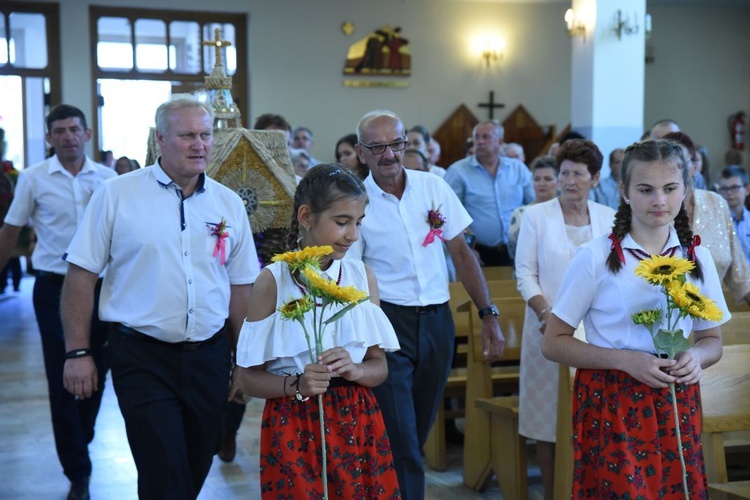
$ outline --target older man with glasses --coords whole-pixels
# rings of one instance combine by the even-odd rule
[[[421,451],[437,412],[450,369],[454,347],[454,325],[448,305],[449,296],[447,270],[441,240],[445,242],[467,290],[480,311],[484,354],[488,364],[501,358],[505,343],[499,324],[497,308],[492,304],[480,267],[463,236],[463,230],[473,221],[451,189],[440,177],[425,172],[404,169],[401,160],[407,142],[403,121],[392,111],[372,111],[361,118],[357,129],[359,142],[355,148],[360,160],[368,166],[371,173],[364,182],[370,201],[360,231],[360,239],[349,252],[353,257],[361,256],[378,277],[381,307],[392,323],[399,339],[401,350],[387,354],[389,374],[387,380],[373,391],[381,407],[390,441],[402,495],[406,500],[424,498],[425,484]]]

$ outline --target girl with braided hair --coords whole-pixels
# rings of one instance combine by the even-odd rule
[[[284,321],[278,308],[293,299],[300,299],[306,293],[302,279],[283,261],[270,264],[260,273],[254,285],[246,319],[238,340],[236,362],[241,369],[234,383],[244,394],[266,399],[261,431],[260,472],[262,498],[323,498],[320,426],[317,395],[323,394],[326,435],[328,497],[343,499],[400,498],[397,477],[381,412],[371,389],[384,381],[388,373],[385,352],[400,349],[397,337],[389,321],[379,307],[377,281],[369,268],[359,260],[346,258],[347,249],[359,238],[359,229],[368,199],[364,187],[356,175],[338,164],[319,164],[309,169],[296,189],[288,246],[291,251],[311,246],[331,246],[334,252],[323,259],[320,268],[327,277],[341,286],[352,286],[367,293],[371,300],[358,305],[327,327],[323,340],[324,352],[312,364],[303,328],[298,321]],[[304,318],[308,331],[312,332],[313,311],[308,311]]]
[[[667,140],[651,140],[634,144],[626,149],[622,166],[621,187],[622,200],[616,215],[612,233],[581,246],[566,271],[543,338],[542,351],[549,360],[576,367],[573,409],[574,469],[573,498],[616,498],[673,499],[684,498],[681,467],[669,383],[675,384],[690,498],[707,498],[707,488],[700,434],[700,395],[698,383],[703,369],[715,363],[721,356],[721,336],[719,326],[729,318],[719,279],[710,254],[692,234],[683,205],[687,183],[687,165],[679,145]],[[695,263],[695,269],[686,276],[707,298],[713,299],[724,314],[721,322],[681,318],[677,325],[687,335],[692,331],[695,338],[692,347],[669,360],[658,357],[647,328],[633,323],[631,315],[659,304],[663,310],[667,300],[661,290],[635,275],[634,269],[643,258],[658,254],[688,258]],[[573,337],[574,331],[583,319],[586,342]]]

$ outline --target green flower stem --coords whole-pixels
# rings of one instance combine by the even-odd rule
[[[327,462],[326,449],[325,430],[324,417],[323,398],[323,394],[318,394],[318,402],[320,418],[319,419],[320,423],[321,439],[322,461],[322,474],[324,498],[327,500],[329,498],[328,494],[327,477]]]
[[[686,477],[686,467],[684,459],[683,446],[682,447],[678,408],[675,387],[674,383],[669,383],[670,392],[672,396],[674,417],[676,426],[676,432],[678,444],[678,449],[682,470],[683,488],[686,500],[689,500],[689,494]]]

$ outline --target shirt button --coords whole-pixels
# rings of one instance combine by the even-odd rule
[[[189,314],[193,314],[193,309],[189,309]]]
[[[191,284],[192,284],[192,279],[188,280],[188,283]]]
[[[184,256],[187,256],[188,254],[188,253],[186,250],[184,253]]]

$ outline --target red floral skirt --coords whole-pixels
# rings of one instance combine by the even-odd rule
[[[653,389],[621,371],[577,369],[575,380],[573,410],[574,473],[572,499],[684,499],[682,469],[679,456],[672,398],[669,388]],[[700,436],[701,432],[700,392],[698,384],[690,385],[680,384],[675,386],[688,488],[691,499],[707,499],[707,484]]]
[[[326,436],[328,492],[331,499],[401,499],[389,442],[379,407],[370,389],[362,386],[355,385],[331,388],[323,396]],[[261,431],[261,447],[260,462],[262,499],[323,499],[319,412],[317,396],[303,402],[286,397],[266,400]]]

